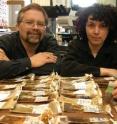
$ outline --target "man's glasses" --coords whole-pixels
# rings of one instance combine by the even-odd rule
[[[46,27],[45,23],[39,21],[27,20],[22,20],[24,21],[20,21],[31,27],[34,27],[35,25],[39,28],[43,30],[46,28]]]

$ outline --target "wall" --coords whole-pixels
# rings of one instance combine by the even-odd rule
[[[0,0],[0,10],[3,10],[2,11],[0,11],[1,15],[0,13],[0,18],[1,20],[2,17],[1,16],[6,16],[4,17],[3,17],[5,20],[6,18],[6,20],[9,24],[7,25],[14,26],[16,23],[17,14],[19,10],[21,7],[22,6],[17,5],[13,7],[12,6],[12,5],[7,8],[8,7],[4,7],[5,5],[3,7],[3,3],[7,0]],[[71,0],[52,0],[53,1],[53,5],[61,5],[61,4],[67,7],[70,7]],[[33,3],[34,2],[41,4],[39,5],[45,6],[49,6],[50,4],[50,2],[51,0],[32,0]],[[115,6],[116,6],[116,2],[117,0],[97,0],[99,4],[100,3],[107,4],[111,4]],[[31,0],[23,0],[25,1],[25,5],[29,4],[31,1]],[[6,13],[5,15],[3,11],[4,9],[5,10],[5,13],[8,9],[9,13],[7,11],[7,15]]]
[[[53,1],[53,6],[57,5],[61,5],[61,4],[67,7],[71,6],[70,5],[70,1],[72,0],[52,0]],[[32,0],[32,2],[37,3],[38,3],[43,6],[49,6],[50,4],[50,2],[51,0]]]
[[[112,4],[112,5],[116,6],[116,2],[117,0],[96,0],[100,3],[107,4]]]
[[[53,5],[60,5],[61,4],[67,6],[65,7],[70,7],[71,3],[71,0],[51,0],[53,1]],[[50,5],[50,0],[32,0],[32,2],[34,2],[39,3],[39,4],[44,6],[45,5]],[[98,3],[109,4],[116,5],[116,0],[97,0]],[[25,0],[25,1],[26,1],[27,0]]]

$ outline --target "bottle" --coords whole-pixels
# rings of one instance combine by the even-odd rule
[[[114,87],[114,82],[112,81],[111,80],[108,84],[108,85],[105,92],[104,100],[105,104],[109,104],[112,100],[113,96],[112,98],[112,94]]]

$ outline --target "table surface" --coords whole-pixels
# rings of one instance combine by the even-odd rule
[[[109,114],[104,114],[96,113],[98,114],[94,113],[86,113],[82,111],[74,111],[70,112],[64,112],[61,114],[59,115],[67,115],[70,121],[71,120],[75,122],[73,122],[71,123],[76,123],[75,121],[77,121],[77,124],[79,121],[79,124],[81,120],[81,123],[88,123],[87,120],[92,117],[101,118],[106,118],[110,119],[111,118]],[[105,90],[108,84],[109,80],[108,78],[108,80],[103,77],[98,77],[100,78],[94,78],[95,82],[96,82],[98,83],[100,88],[101,88],[103,96],[105,95]],[[22,114],[14,113],[10,112],[10,110],[0,110],[0,116],[5,115],[12,115],[21,116],[19,115],[23,116],[21,115],[25,116],[29,116],[33,114]],[[117,121],[117,113],[113,107],[113,106],[111,103],[112,109],[112,114],[115,116],[111,119],[115,119],[113,120]],[[39,116],[35,114],[34,114],[32,115],[35,116]],[[20,120],[18,124],[22,124],[20,122]],[[2,84],[3,82],[4,81],[0,81]]]

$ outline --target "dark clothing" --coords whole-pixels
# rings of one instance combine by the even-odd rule
[[[7,56],[10,60],[11,61],[8,61],[0,60],[0,79],[7,78],[11,78],[15,77],[19,75],[22,75],[30,73],[34,73],[38,75],[44,75],[49,74],[53,71],[58,71],[57,64],[58,66],[58,63],[54,64],[46,64],[41,67],[35,68],[33,68],[32,69],[30,60],[25,50],[25,49],[22,44],[19,36],[19,32],[14,32],[14,33],[1,36],[0,39],[0,48],[4,50]],[[42,41],[40,43],[35,53],[42,52],[52,52],[56,54],[57,55],[59,55],[59,51],[58,46],[56,40],[52,35],[48,34],[46,34]]]
[[[100,50],[95,58],[93,56],[91,53],[89,46],[87,41],[80,40],[80,38],[78,39],[76,39],[69,44],[68,52],[66,56],[64,58],[62,62],[61,69],[61,75],[64,76],[82,76],[87,73],[88,74],[93,74],[95,76],[100,76],[100,67],[110,68],[117,69],[117,44],[113,42],[106,41]]]

